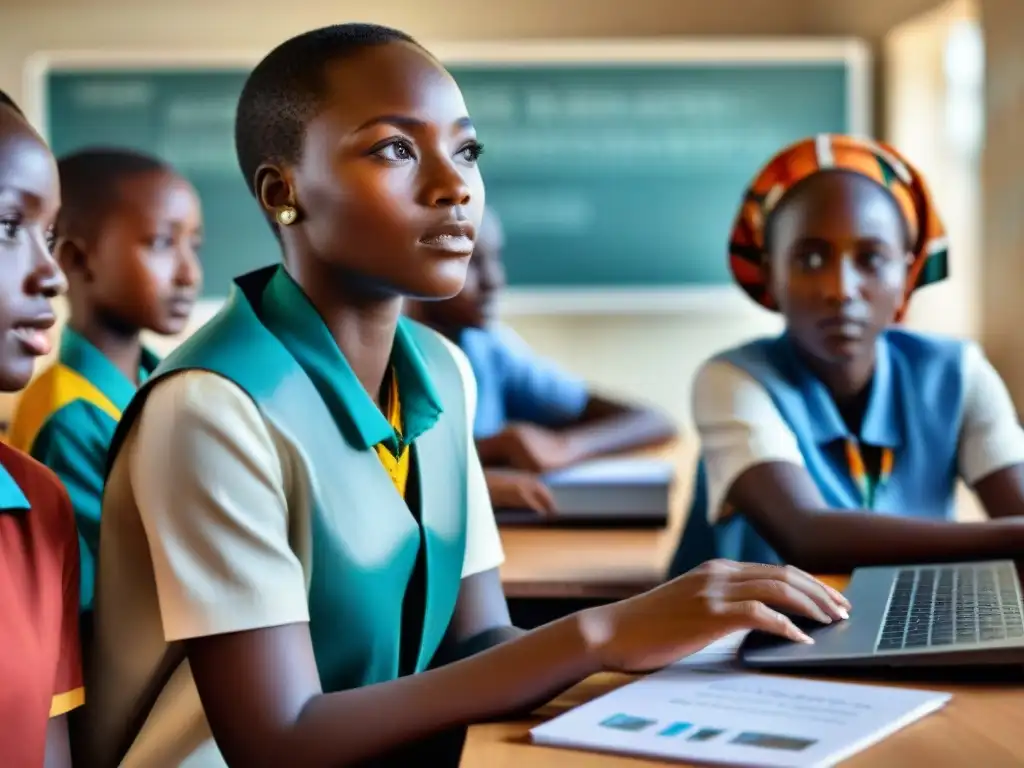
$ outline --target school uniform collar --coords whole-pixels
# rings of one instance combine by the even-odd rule
[[[790,336],[784,333],[780,338],[779,344],[784,360],[803,396],[810,416],[809,422],[813,440],[820,445],[852,438],[871,446],[896,449],[903,444],[906,432],[905,411],[900,402],[900,389],[894,380],[891,352],[886,333],[882,332],[876,341],[876,359],[875,370],[870,385],[871,389],[859,437],[850,433],[830,393],[822,381],[814,375],[801,359]]]
[[[399,319],[391,359],[399,388],[403,427],[401,435],[396,431],[364,388],[340,350],[318,312],[300,287],[283,267],[279,267],[264,289],[259,305],[259,317],[267,329],[273,333],[304,370],[325,402],[346,439],[355,447],[365,450],[382,443],[397,456],[403,447],[434,426],[442,412],[440,398],[429,376],[424,358],[414,342],[406,318]]]
[[[59,363],[77,372],[98,389],[121,412],[126,409],[137,390],[136,384],[127,378],[100,350],[69,326],[65,326],[62,333],[59,354]],[[139,372],[139,386],[144,382],[160,362],[159,356],[143,346]]]
[[[27,512],[31,506],[22,489],[4,466],[0,463],[0,513],[15,512]]]

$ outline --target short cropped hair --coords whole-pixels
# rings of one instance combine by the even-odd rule
[[[57,236],[62,238],[91,237],[95,235],[99,226],[120,201],[120,184],[129,177],[158,172],[174,172],[169,165],[156,157],[126,149],[95,147],[74,152],[59,159],[58,164],[62,201],[56,225]]]
[[[310,31],[289,39],[274,49],[255,67],[246,80],[238,104],[235,123],[235,145],[240,168],[250,192],[256,197],[255,174],[261,164],[268,162],[296,163],[301,153],[303,136],[307,125],[320,111],[324,88],[324,75],[327,64],[368,47],[400,42],[418,45],[409,35],[394,29],[374,24],[351,23],[330,26]]]
[[[24,113],[14,100],[4,91],[0,90],[0,106],[5,106],[11,109],[20,116],[24,118]]]

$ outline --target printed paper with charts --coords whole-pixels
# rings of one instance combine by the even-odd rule
[[[832,766],[945,705],[951,697],[948,693],[816,681],[730,671],[719,665],[702,666],[679,664],[615,690],[531,730],[535,743],[586,750],[621,753],[660,759],[732,765],[806,768]]]

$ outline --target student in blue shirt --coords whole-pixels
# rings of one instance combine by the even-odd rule
[[[405,34],[375,25],[345,24],[306,32],[279,45],[254,68],[242,90],[236,118],[236,146],[246,182],[280,242],[284,262],[241,276],[222,311],[163,362],[125,411],[113,443],[102,512],[94,654],[90,666],[90,767],[180,765],[307,768],[381,762],[391,751],[452,728],[527,709],[601,669],[655,669],[741,626],[758,626],[797,640],[804,639],[789,619],[764,603],[827,621],[844,616],[844,598],[800,571],[716,563],[635,599],[592,609],[523,634],[511,626],[500,580],[501,546],[471,434],[477,387],[463,353],[441,336],[401,316],[404,296],[449,298],[462,288],[485,200],[476,134],[457,83],[437,60]],[[434,765],[433,757],[409,753],[401,765]]]
[[[976,344],[898,328],[913,290],[946,277],[946,236],[922,176],[890,146],[850,137],[822,135],[787,147],[760,172],[745,198],[730,243],[731,268],[739,284],[756,301],[785,315],[786,331],[781,337],[757,340],[717,355],[700,369],[694,385],[693,410],[703,449],[694,505],[672,572],[716,554],[764,562],[788,562],[816,572],[845,572],[862,565],[1020,556],[1024,548],[1024,434],[1006,387]],[[954,522],[955,484],[962,479],[977,495],[992,521],[967,524]]]
[[[171,336],[184,331],[202,281],[198,252],[203,230],[198,197],[190,184],[161,160],[128,150],[97,148],[78,151],[58,160],[63,204],[57,221],[55,253],[68,277],[69,320],[63,331],[57,361],[32,382],[20,398],[10,430],[9,441],[55,471],[70,493],[81,540],[82,610],[92,608],[103,480],[108,449],[118,420],[140,384],[144,382],[160,361],[140,340],[143,330]]]
[[[502,256],[504,237],[500,219],[491,207],[485,213],[464,289],[456,296],[440,302],[410,302],[407,312],[457,343],[469,360],[480,389],[474,431],[480,457],[487,471],[488,484],[497,507],[521,504],[550,511],[550,495],[533,473],[557,469],[589,458],[658,444],[675,437],[676,429],[667,417],[648,407],[611,400],[593,393],[584,381],[538,355],[510,329],[495,324],[494,305],[505,284]]]

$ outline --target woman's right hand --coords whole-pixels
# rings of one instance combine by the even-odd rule
[[[646,672],[664,667],[735,631],[747,629],[759,630],[801,642],[812,642],[783,612],[827,623],[848,618],[850,603],[842,594],[806,573],[790,566],[767,566],[715,559],[653,590],[629,599],[584,611],[579,617],[581,630],[588,648],[602,668],[609,671]]]

